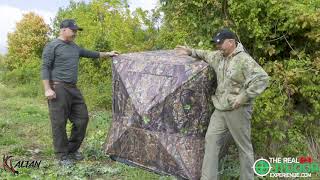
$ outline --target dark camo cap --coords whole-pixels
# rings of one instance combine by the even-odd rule
[[[77,30],[81,31],[84,29],[80,27],[76,24],[76,23],[74,19],[64,19],[60,24],[60,29],[63,28],[70,28],[72,30]]]
[[[229,29],[223,28],[225,29],[221,29],[216,35],[214,35],[211,41],[213,43],[217,44],[224,43],[222,42],[226,39],[235,39],[235,40],[237,39],[235,34],[231,31]]]

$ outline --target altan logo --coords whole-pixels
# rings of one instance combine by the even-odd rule
[[[17,161],[13,167],[13,156],[8,155],[10,156],[3,155],[3,161],[2,165],[0,162],[0,169],[5,170],[3,171],[8,171],[15,175],[17,175],[20,173],[17,170],[17,168],[39,168],[41,163],[41,159],[40,161],[32,160],[33,161],[25,160],[18,160],[18,163]]]
[[[12,159],[10,159],[14,156],[7,156],[3,155],[3,159],[2,168],[6,171],[11,171],[14,175],[18,175],[19,173],[17,170],[16,171],[12,164]]]

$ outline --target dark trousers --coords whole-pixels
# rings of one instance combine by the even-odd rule
[[[49,113],[51,121],[53,140],[54,150],[57,158],[60,158],[70,153],[74,152],[78,150],[85,136],[87,126],[89,118],[88,115],[87,107],[84,101],[82,94],[76,86],[63,83],[58,84],[53,84],[52,87],[56,94],[56,98],[48,101]],[[67,137],[66,128],[68,118],[72,124],[72,128],[70,138]]]

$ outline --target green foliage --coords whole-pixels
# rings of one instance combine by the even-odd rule
[[[162,33],[173,34],[177,34],[180,39],[180,43],[184,42],[192,46],[198,46],[198,44],[203,47],[211,47],[210,42],[209,42],[213,32],[223,24],[223,20],[220,18],[222,12],[218,10],[221,9],[221,3],[217,1],[191,1],[183,0],[181,1],[177,0],[169,1],[163,0],[161,9],[164,13],[164,28]]]
[[[6,71],[5,75],[3,76],[3,80],[8,83],[11,84],[17,84],[17,83],[21,84],[32,83],[36,82],[39,84],[40,79],[39,74],[40,76],[40,64],[41,62],[39,57],[34,57],[30,56],[28,59],[30,62],[13,69],[10,71]]]
[[[311,55],[318,51],[319,43],[319,12],[318,12],[320,0],[305,1],[295,0],[291,1],[257,0],[222,0],[195,0],[191,1],[183,0],[161,0],[162,6],[160,9],[165,15],[162,29],[164,34],[160,39],[166,38],[166,36],[177,34],[186,34],[181,38],[179,43],[184,42],[194,47],[198,46],[202,48],[206,48],[211,47],[209,40],[216,31],[223,27],[228,27],[236,32],[240,40],[251,54],[256,58],[265,56],[268,60],[283,59],[292,57],[297,58],[301,58],[307,55]]]
[[[4,67],[6,67],[5,63],[5,59],[6,57],[5,56],[0,54],[0,82],[1,80],[1,79],[6,68]]]
[[[301,59],[299,60],[291,59],[283,62],[275,62],[266,64],[265,68],[272,77],[269,87],[262,96],[258,98],[255,105],[255,109],[253,121],[253,135],[258,152],[265,153],[265,149],[270,149],[269,153],[273,155],[296,155],[307,154],[307,137],[311,136],[319,138],[320,136],[318,129],[319,125],[320,109],[319,110],[320,94],[320,77],[314,75],[320,73],[315,64],[311,62],[310,59]]]
[[[49,29],[48,25],[44,22],[43,18],[31,12],[31,13],[24,14],[22,20],[16,24],[16,30],[12,33],[8,33],[8,44],[7,65],[10,70],[18,69],[27,65],[32,64],[39,64],[39,60],[36,59],[41,57],[42,50],[44,46],[48,39],[47,34],[48,36]]]
[[[1,81],[12,86],[19,86],[20,94],[26,97],[34,97],[42,95],[42,88],[40,84],[40,72],[41,56],[42,50],[45,44],[48,40],[49,27],[44,21],[41,17],[33,13],[24,14],[22,20],[16,24],[16,30],[13,32],[8,34],[8,52],[5,57],[1,57],[0,64],[0,69]]]
[[[94,129],[96,129],[96,131],[88,132],[86,138],[87,142],[83,151],[86,155],[87,153],[87,158],[91,160],[100,160],[107,159],[107,158],[103,150],[103,146],[105,142],[107,135],[108,130],[111,125],[111,118],[112,120],[111,114],[104,112],[95,112],[91,114],[91,118],[92,120],[90,124],[89,123],[89,128]]]
[[[283,59],[292,57],[297,58],[303,58],[304,56],[313,54],[319,41],[319,24],[316,19],[315,16],[319,15],[318,9],[320,2],[319,0],[306,1],[292,0],[291,1],[257,0],[235,1],[234,0],[229,2],[229,11],[230,15],[229,17],[232,22],[232,26],[238,34],[241,40],[255,57],[268,57],[268,59]]]
[[[240,161],[238,158],[238,154],[236,144],[233,142],[229,148],[228,150],[228,154],[221,158],[219,162],[219,173],[221,177],[220,179],[224,180],[233,179],[239,179],[240,169]]]
[[[5,56],[1,54],[0,55],[0,65],[1,67],[3,63],[4,65]]]

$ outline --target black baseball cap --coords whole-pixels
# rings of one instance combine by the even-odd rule
[[[226,39],[235,39],[235,40],[237,39],[235,34],[231,31],[228,29],[225,28],[219,31],[218,32],[216,35],[214,35],[211,41],[213,43],[217,44],[221,43]]]
[[[72,30],[77,30],[81,31],[84,29],[80,27],[76,24],[76,23],[74,19],[67,19],[63,20],[60,24],[60,29],[63,28],[70,28]]]

